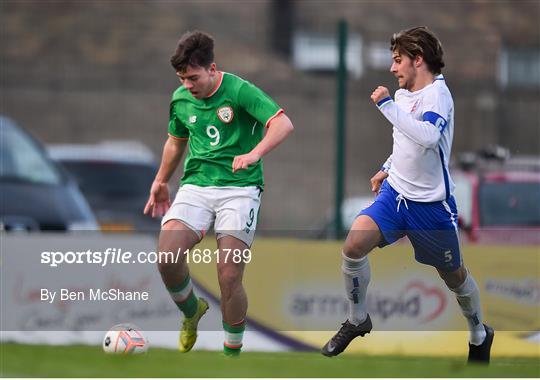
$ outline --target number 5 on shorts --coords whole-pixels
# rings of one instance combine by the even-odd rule
[[[450,250],[449,250],[445,252],[444,251],[445,261],[447,263],[451,262],[453,257]]]

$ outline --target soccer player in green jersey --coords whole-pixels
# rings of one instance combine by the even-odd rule
[[[213,52],[214,42],[212,37],[200,30],[183,34],[170,61],[182,85],[173,94],[170,106],[169,135],[164,147],[160,168],[152,185],[144,212],[154,217],[163,216],[159,244],[159,252],[185,252],[192,249],[213,224],[219,250],[217,269],[221,295],[221,309],[225,334],[224,353],[228,355],[240,354],[247,310],[247,298],[242,283],[245,262],[235,263],[231,252],[244,252],[251,247],[256,227],[263,183],[262,157],[283,141],[294,130],[291,121],[271,98],[251,83],[231,74],[217,70]],[[198,322],[208,308],[207,301],[195,296],[184,253],[157,264],[163,281],[175,303],[185,316],[180,334],[179,346],[180,352],[188,352],[196,342]],[[189,150],[184,166],[184,172],[176,198],[171,205],[167,184],[188,145]]]

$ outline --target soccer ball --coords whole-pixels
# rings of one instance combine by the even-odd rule
[[[123,323],[114,326],[106,333],[102,343],[103,350],[107,353],[114,354],[135,354],[144,353],[148,350],[149,346],[148,340],[143,335],[139,328],[133,324],[129,323]]]

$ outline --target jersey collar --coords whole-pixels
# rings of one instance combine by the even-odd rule
[[[443,74],[438,74],[440,75],[435,76],[433,83],[438,80],[446,81],[445,80]]]
[[[215,94],[217,92],[221,85],[223,78],[223,73],[222,71],[218,71],[219,78],[215,86],[212,90],[205,98],[209,98]]]

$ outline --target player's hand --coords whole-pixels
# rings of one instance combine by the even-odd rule
[[[373,92],[371,96],[372,101],[376,104],[380,101],[390,96],[390,94],[387,88],[382,86],[378,86]]]
[[[154,218],[158,216],[160,217],[164,215],[170,207],[170,203],[169,192],[168,188],[167,183],[160,182],[154,181],[151,187],[150,194],[149,198],[144,209],[144,214],[149,214]]]
[[[375,193],[377,195],[379,192],[381,185],[384,180],[384,179],[388,177],[388,173],[381,171],[379,171],[372,177],[370,181],[372,186],[371,191]]]
[[[253,152],[249,152],[249,153],[235,157],[232,164],[232,169],[233,173],[241,169],[246,169],[251,165],[255,163],[260,160],[261,156],[258,154]]]

